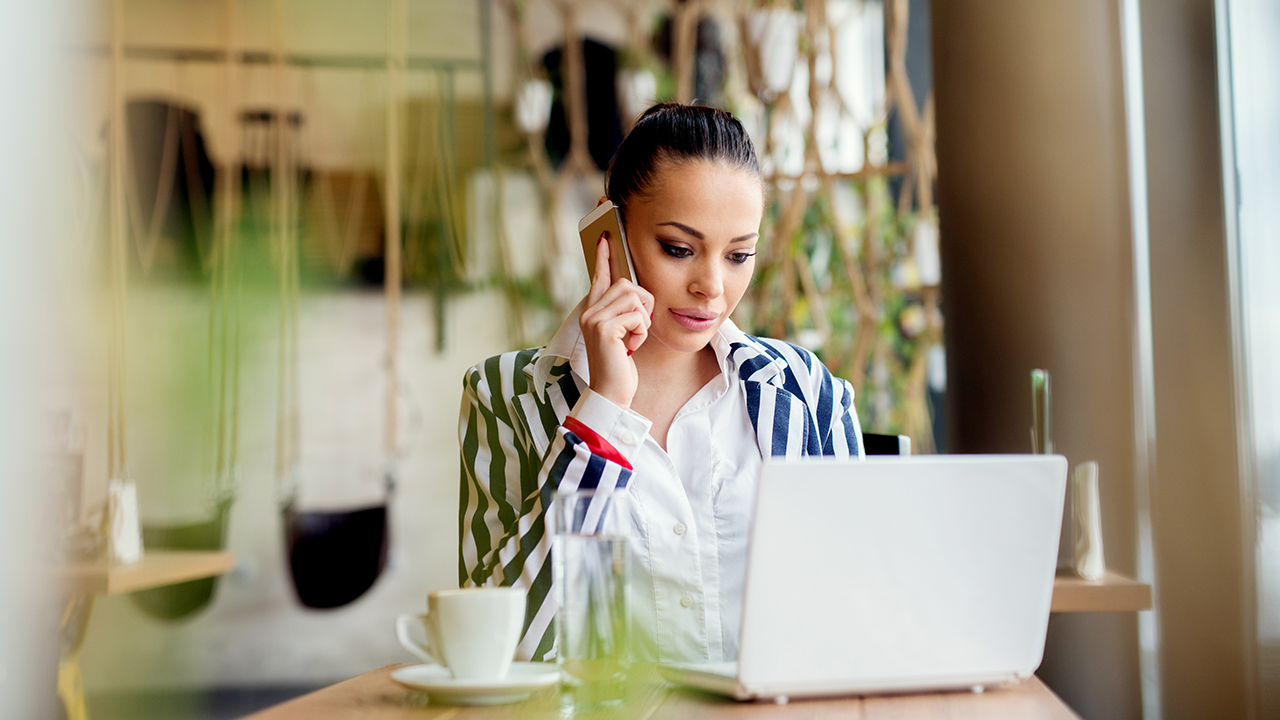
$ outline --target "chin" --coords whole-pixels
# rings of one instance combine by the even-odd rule
[[[719,329],[722,323],[717,323],[713,328],[696,333],[680,326],[670,329],[665,328],[660,332],[650,332],[650,340],[656,340],[671,350],[690,353],[697,352],[706,347]]]

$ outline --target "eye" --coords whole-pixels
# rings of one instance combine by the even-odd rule
[[[660,241],[660,244],[665,253],[676,258],[686,258],[692,256],[693,252],[691,249],[666,243]]]
[[[748,261],[750,258],[755,256],[755,252],[734,252],[727,257],[729,261],[736,264],[742,264]]]

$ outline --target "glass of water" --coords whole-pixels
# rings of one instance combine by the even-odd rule
[[[626,535],[630,524],[630,497],[625,489],[584,489],[555,495],[553,503],[553,544],[552,555],[555,590],[558,602],[557,625],[557,662],[561,672],[561,708],[570,713],[619,704],[624,700],[626,675],[629,664],[629,611],[628,607],[629,561]]]

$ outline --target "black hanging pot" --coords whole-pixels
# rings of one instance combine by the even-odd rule
[[[283,513],[291,576],[298,599],[303,606],[319,609],[337,608],[356,600],[372,586],[385,568],[389,546],[388,505],[384,504],[353,510],[331,511],[300,511],[291,503],[285,506]]]

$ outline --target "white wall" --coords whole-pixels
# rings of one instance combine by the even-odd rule
[[[0,134],[0,247],[4,260],[0,265],[0,457],[4,458],[4,475],[0,488],[0,718],[53,717],[57,630],[59,607],[48,586],[48,568],[52,561],[52,524],[57,511],[35,449],[42,439],[40,405],[45,378],[39,371],[48,356],[43,352],[57,333],[46,250],[66,210],[56,184],[55,163],[51,162],[49,121],[66,108],[66,78],[55,49],[64,43],[63,24],[69,16],[64,2],[7,3],[0,7]]]

